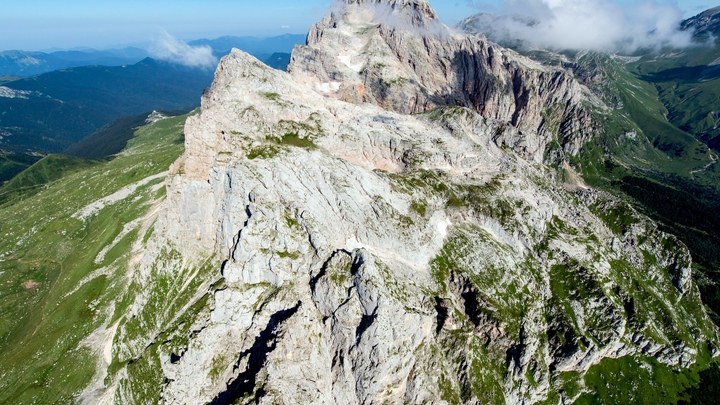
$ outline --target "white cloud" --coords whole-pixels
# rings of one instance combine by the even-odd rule
[[[679,31],[679,24],[682,20],[682,12],[673,4],[661,4],[648,0],[620,4],[612,0],[505,0],[505,6],[501,12],[505,17],[492,20],[486,18],[484,27],[476,27],[500,40],[523,40],[527,45],[563,49],[631,52],[641,48],[658,48],[664,46],[684,47],[691,44],[691,33]],[[528,18],[518,18],[519,15],[529,17],[533,21],[528,24]]]
[[[195,68],[213,69],[217,66],[218,60],[213,54],[212,49],[208,46],[190,46],[186,43],[175,38],[166,32],[163,31],[160,37],[149,47],[148,51],[153,58],[163,60]]]

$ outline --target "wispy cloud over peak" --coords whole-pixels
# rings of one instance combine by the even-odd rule
[[[212,49],[208,46],[191,46],[163,31],[158,39],[150,46],[148,50],[151,56],[157,59],[171,62],[194,68],[214,69],[217,66],[218,60],[213,54]]]
[[[692,45],[692,33],[680,30],[682,13],[675,5],[648,0],[620,4],[612,0],[505,0],[502,16],[477,20],[475,28],[499,40],[519,40],[527,45],[563,49],[630,52],[643,48],[655,49],[666,46],[683,47]]]
[[[388,1],[384,2],[360,1],[351,2],[340,0],[336,0],[328,13],[338,16],[346,15],[343,19],[347,18],[351,22],[357,24],[382,24],[395,29],[410,31],[423,36],[436,36],[440,37],[451,35],[451,31],[438,19],[434,9],[427,3],[412,4],[408,2],[398,1],[392,2]]]

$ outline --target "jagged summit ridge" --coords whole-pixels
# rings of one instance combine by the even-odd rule
[[[374,103],[386,109],[407,114],[419,113],[443,106],[459,106],[474,109],[498,128],[497,140],[501,145],[505,138],[504,130],[516,129],[526,137],[538,136],[510,146],[540,162],[547,159],[547,146],[556,141],[561,147],[560,153],[575,154],[582,143],[593,136],[594,128],[590,114],[583,105],[584,101],[599,102],[566,71],[546,67],[475,36],[453,33],[435,18],[434,11],[417,12],[431,6],[424,2],[352,2],[333,9],[311,29],[306,46],[295,47],[288,70],[293,76],[329,96],[353,103]],[[425,24],[399,25],[377,18],[376,7],[411,16],[422,14]]]
[[[395,24],[407,29],[418,28],[430,28],[430,25],[439,24],[439,20],[436,12],[427,0],[344,0],[345,7],[354,5],[361,7],[372,16],[372,21],[378,23],[388,23],[391,25]],[[401,20],[411,25],[399,24]],[[340,6],[338,11],[342,11],[343,7]]]
[[[718,6],[707,10],[682,22],[681,29],[686,30],[694,30],[696,34],[700,34],[711,35],[720,28],[720,6]]]

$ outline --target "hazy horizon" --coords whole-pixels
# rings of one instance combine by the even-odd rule
[[[150,4],[136,0],[101,4],[88,0],[71,0],[60,3],[45,0],[29,0],[6,6],[0,16],[0,51],[11,50],[40,51],[83,48],[102,49],[130,46],[148,46],[166,33],[183,40],[211,39],[226,35],[268,37],[286,34],[305,34],[313,23],[321,19],[333,1],[329,0],[311,0],[300,4],[288,0],[244,1],[217,0],[201,2],[189,0],[170,1],[160,0]],[[526,8],[526,3],[538,3],[548,7],[565,6],[574,7],[578,4],[592,4],[590,0],[430,0],[445,24],[452,25],[464,18],[481,11],[495,13],[511,10],[516,12],[519,5],[531,15],[533,8]],[[603,0],[598,4],[618,4],[647,3],[673,7],[685,18],[714,6],[703,0],[693,0],[681,2],[656,0],[639,2],[628,0]]]
[[[271,37],[286,34],[306,34],[310,26],[322,18],[333,2],[329,0],[316,0],[306,1],[301,4],[289,0],[243,1],[216,0],[203,2],[184,0],[177,1],[161,0],[150,3],[131,0],[120,3],[99,3],[86,0],[69,0],[59,4],[45,0],[28,0],[5,8],[0,18],[0,51],[9,50],[42,51],[55,48],[66,49],[81,47],[104,49],[151,43],[166,32],[181,40],[211,39],[226,35],[239,36]],[[443,19],[453,23],[478,11],[470,2],[436,0],[431,2]]]

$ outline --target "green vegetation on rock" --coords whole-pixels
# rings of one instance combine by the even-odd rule
[[[0,344],[0,369],[4,378],[0,382],[0,402],[20,404],[41,403],[73,403],[97,372],[97,345],[101,344],[103,337],[89,338],[90,334],[102,326],[110,327],[122,312],[123,297],[130,291],[126,275],[134,241],[144,236],[138,233],[145,221],[153,221],[147,214],[164,196],[157,190],[163,187],[163,174],[184,150],[181,139],[185,115],[139,128],[123,153],[111,161],[97,162],[59,156],[48,156],[0,189],[3,196],[0,209],[3,236],[0,240]],[[98,200],[105,203],[91,208]],[[128,193],[116,193],[124,189]]]
[[[697,376],[690,372],[672,368],[660,363],[652,357],[642,357],[638,358],[626,356],[618,359],[604,359],[598,364],[591,367],[584,378],[584,385],[589,391],[581,395],[575,403],[577,405],[614,404],[641,404],[646,405],[675,404],[680,400],[688,398],[682,392],[696,382]]]

